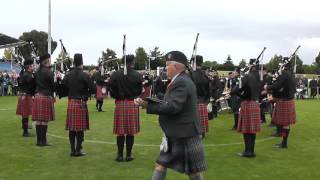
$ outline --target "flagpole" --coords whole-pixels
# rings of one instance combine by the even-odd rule
[[[49,0],[48,15],[48,52],[51,56],[51,0]]]

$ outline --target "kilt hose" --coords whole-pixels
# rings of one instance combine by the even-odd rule
[[[260,107],[258,102],[254,101],[251,101],[245,100],[241,102],[240,112],[239,115],[239,119],[238,123],[237,130],[239,133],[248,134],[254,134],[260,131],[260,120],[261,122],[260,113]]]
[[[79,131],[84,131],[89,129],[89,117],[88,112],[87,105],[86,101],[82,100],[74,99],[69,99],[68,102],[67,112],[66,125],[66,130],[78,132]]]
[[[37,93],[34,98],[32,113],[32,119],[33,121],[44,122],[53,121],[55,117],[55,113],[54,104],[55,99],[53,97],[49,96],[45,96],[39,93]]]
[[[114,122],[114,126],[113,131],[114,134],[122,136],[123,135],[134,135],[140,132],[139,113],[139,106],[135,105],[133,100],[115,100]]]
[[[275,103],[275,106],[273,112],[272,119],[272,123],[282,126],[288,126],[296,123],[296,115],[295,104],[294,100],[283,100],[277,99]]]
[[[32,116],[32,109],[33,103],[32,96],[30,95],[20,95],[18,98],[17,108],[16,111],[16,115],[21,115],[23,119],[24,118],[28,118],[31,114]]]
[[[159,157],[155,162],[167,168],[169,168],[185,174],[191,174],[201,172],[207,170],[207,165],[205,161],[204,149],[203,146],[202,141],[199,135],[191,137],[183,138],[168,138],[168,144],[169,148],[167,152],[161,151]]]
[[[208,132],[208,116],[207,103],[198,103],[197,108],[200,119],[200,123],[202,126],[202,133],[204,133]]]
[[[103,100],[107,95],[107,91],[106,86],[104,86],[96,85],[96,99],[102,101],[103,101]],[[104,94],[102,91],[102,88],[106,88],[104,89],[106,90]]]

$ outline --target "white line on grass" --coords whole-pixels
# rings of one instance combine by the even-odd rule
[[[0,111],[6,111],[10,109],[8,109],[0,109]]]
[[[240,145],[244,143],[242,142],[239,142],[237,143],[218,144],[205,144],[204,147],[218,147],[225,146]],[[84,140],[87,142],[92,143],[105,144],[112,145],[116,145],[116,143],[112,142],[103,141],[95,140]],[[159,147],[159,145],[149,144],[135,144],[137,143],[133,144],[136,146],[147,147]],[[276,138],[274,137],[269,137],[267,138],[256,140],[256,142],[261,142],[268,141]],[[66,137],[64,137],[52,134],[47,133],[49,136],[61,139],[69,139]]]

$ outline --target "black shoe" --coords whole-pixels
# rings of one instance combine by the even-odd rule
[[[134,158],[130,156],[128,157],[126,157],[126,161],[128,162],[134,160]]]
[[[232,127],[231,131],[232,130],[236,130],[238,128],[236,127]]]
[[[71,152],[70,155],[72,157],[76,157],[76,153],[75,152]]]
[[[123,162],[123,157],[119,156],[114,160],[118,162]]]
[[[87,154],[83,152],[75,152],[75,156],[77,157],[84,156]]]
[[[23,133],[23,135],[21,136],[26,137],[31,137],[33,136],[29,133]]]
[[[252,158],[256,156],[256,154],[254,153],[249,153],[244,152],[236,154],[241,157]]]

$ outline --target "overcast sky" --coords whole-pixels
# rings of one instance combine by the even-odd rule
[[[257,57],[263,47],[267,47],[264,58],[266,62],[275,54],[289,56],[298,45],[302,46],[298,53],[306,65],[312,63],[320,50],[320,14],[319,7],[320,3],[315,0],[220,0],[118,0],[52,0],[52,36],[55,41],[62,39],[67,50],[72,55],[78,52],[83,54],[85,64],[95,64],[102,51],[108,48],[115,50],[118,56],[122,56],[122,48],[123,34],[127,34],[127,53],[134,53],[138,47],[143,47],[147,52],[156,46],[160,46],[160,51],[165,52],[173,50],[179,50],[185,53],[187,57],[191,56],[196,33],[200,33],[198,45],[198,54],[203,55],[205,60],[213,60],[223,63],[229,54],[236,65],[242,59]],[[0,22],[0,29],[2,33],[18,38],[24,31],[38,30],[47,31],[48,11],[48,0],[0,0],[2,18]],[[59,45],[53,55],[55,58],[60,51]]]

